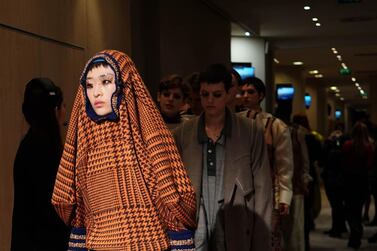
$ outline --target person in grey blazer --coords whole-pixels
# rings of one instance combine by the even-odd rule
[[[197,206],[197,217],[198,227],[195,233],[195,240],[196,250],[228,250],[232,251],[271,250],[271,239],[272,181],[263,134],[263,128],[256,125],[254,121],[234,114],[226,107],[231,80],[231,76],[226,67],[220,64],[215,64],[208,67],[200,76],[200,91],[201,101],[204,111],[201,115],[182,124],[173,131],[174,136],[184,164],[187,169],[196,192]]]

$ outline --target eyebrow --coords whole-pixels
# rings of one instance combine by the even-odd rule
[[[115,76],[115,74],[111,73],[105,73],[107,74],[103,74],[98,77],[101,78],[105,77],[109,75],[111,76]],[[94,79],[91,77],[87,77],[87,80]]]

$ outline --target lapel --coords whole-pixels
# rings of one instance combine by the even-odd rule
[[[231,132],[231,136],[226,138],[225,146],[224,171],[223,181],[224,191],[224,202],[226,203],[230,201],[234,187],[236,178],[238,173],[236,164],[234,166],[234,161],[240,151],[238,151],[239,145],[240,145],[238,141],[240,139],[239,135],[238,124],[237,126],[235,115],[231,113],[231,124],[232,122],[231,128],[232,128]]]
[[[202,145],[198,143],[198,118],[194,118],[192,123],[187,123],[188,127],[183,131],[189,132],[184,135],[184,141],[188,141],[184,146],[183,155],[184,153],[183,159],[193,186],[195,188],[196,196],[196,200],[197,212],[199,212],[201,190],[202,184],[202,179],[203,161]]]

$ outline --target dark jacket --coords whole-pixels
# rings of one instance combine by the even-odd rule
[[[52,137],[48,137],[33,133],[29,130],[19,146],[14,164],[14,203],[12,225],[12,232],[11,251],[36,250],[40,251],[45,250],[63,251],[67,250],[69,230],[59,218],[50,202],[55,178],[60,158],[60,148],[53,141]]]

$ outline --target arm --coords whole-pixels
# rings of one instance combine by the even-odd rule
[[[275,161],[274,166],[274,170],[276,170],[276,175],[278,180],[279,186],[279,203],[284,204],[289,206],[291,202],[293,192],[292,191],[293,162],[292,155],[293,157],[291,138],[289,129],[281,120],[276,119],[273,124],[273,137],[274,155]]]
[[[261,220],[256,220],[254,228],[255,230],[253,234],[253,242],[257,242],[261,243],[261,240],[266,240],[267,245],[269,245],[270,237],[268,233],[263,233],[263,231],[257,231],[263,229],[270,229],[271,225],[272,205],[272,183],[270,169],[268,159],[266,146],[264,140],[263,129],[259,127],[254,123],[252,123],[251,132],[252,145],[251,152],[251,166],[254,180],[253,180],[255,192],[255,206],[254,210],[255,212]]]

